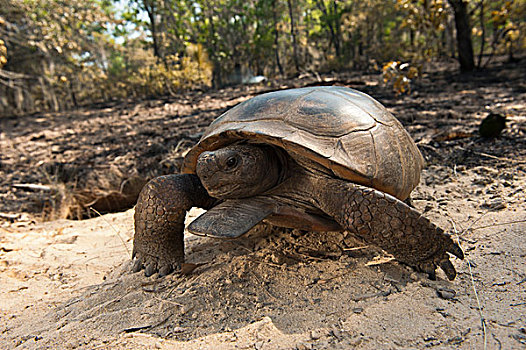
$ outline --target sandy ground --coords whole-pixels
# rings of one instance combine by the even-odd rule
[[[0,256],[1,348],[63,348],[292,349],[356,348],[361,349],[422,348],[426,347],[480,349],[486,344],[489,349],[518,349],[526,347],[526,288],[525,199],[522,193],[508,193],[506,207],[499,210],[483,210],[465,194],[471,171],[466,174],[448,174],[445,184],[419,187],[415,197],[416,207],[434,206],[427,215],[445,227],[455,225],[457,230],[469,229],[458,235],[468,261],[453,261],[460,275],[451,283],[442,274],[435,282],[393,261],[379,251],[362,245],[347,234],[335,233],[324,234],[287,232],[262,226],[245,238],[230,243],[187,235],[188,262],[202,264],[189,275],[159,278],[127,273],[132,242],[132,210],[83,221],[56,221],[42,224],[20,223],[16,225],[3,225]],[[423,199],[431,193],[456,206],[442,205]],[[518,179],[523,189],[525,176]]]
[[[24,209],[15,216],[4,215],[0,222],[0,348],[154,349],[459,349],[526,349],[526,340],[526,166],[526,91],[521,78],[525,69],[498,70],[490,76],[454,81],[438,77],[428,77],[436,83],[407,97],[381,99],[403,121],[428,161],[419,186],[412,195],[415,208],[456,237],[466,254],[466,260],[452,259],[459,275],[452,283],[440,271],[436,282],[400,264],[375,247],[365,245],[347,233],[314,233],[278,229],[262,224],[240,240],[224,241],[186,235],[187,273],[159,278],[129,273],[133,231],[133,209],[81,221],[63,220],[40,222]],[[0,136],[2,148],[0,188],[7,189],[14,181],[37,181],[37,163],[49,140],[61,147],[72,140],[61,138],[64,119],[57,115],[46,117],[48,131],[26,129],[35,117],[7,122]],[[189,109],[183,117],[170,114],[179,102],[158,109],[151,103],[118,109],[99,115],[97,111],[84,113],[86,122],[119,123],[137,110],[154,112],[142,116],[191,124],[195,115],[215,115],[219,97],[206,95],[196,113]],[[508,115],[508,125],[501,137],[488,141],[474,135],[478,123],[488,112],[488,104]],[[2,192],[3,210],[15,214],[17,206],[31,196],[9,189]],[[101,147],[98,158],[110,157],[109,163],[125,159],[141,159],[141,153],[113,158]],[[77,139],[87,158],[94,146]],[[74,156],[76,147],[67,153],[55,152],[57,157]],[[19,158],[29,150],[36,151],[34,158]],[[456,137],[458,130],[469,132],[471,136]],[[168,110],[167,119],[154,113]],[[161,152],[154,161],[169,156]],[[150,130],[145,136],[161,135]],[[198,214],[193,211],[188,220]]]

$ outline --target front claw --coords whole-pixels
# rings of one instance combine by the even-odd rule
[[[443,270],[449,280],[454,280],[457,274],[457,273],[453,265],[449,259],[449,255],[444,252],[443,255],[420,262],[414,265],[415,269],[420,272],[426,273],[431,280],[436,280],[436,270],[439,266]]]
[[[174,272],[178,273],[181,271],[181,267],[182,261],[162,261],[156,257],[143,255],[137,252],[134,257],[133,264],[131,269],[132,273],[137,273],[144,269],[144,273],[147,278],[157,273],[159,278],[166,276]]]
[[[449,280],[454,280],[457,274],[455,269],[453,265],[449,259],[450,258],[446,256],[446,258],[441,261],[440,261],[439,265],[446,275]]]
[[[425,262],[421,262],[414,266],[415,270],[419,272],[421,272],[427,274],[429,279],[434,280],[436,280],[436,270],[437,266],[432,262],[427,261]]]

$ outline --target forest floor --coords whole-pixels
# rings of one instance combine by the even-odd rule
[[[69,112],[32,115],[0,119],[0,348],[163,349],[401,349],[409,348],[526,349],[526,82],[526,59],[514,64],[498,63],[482,72],[466,75],[452,73],[451,67],[435,67],[414,83],[412,94],[397,96],[381,83],[378,73],[311,76],[259,86],[232,87],[218,91],[194,92],[170,98],[135,102],[121,102]],[[263,91],[320,84],[349,86],[372,95],[396,115],[416,141],[427,162],[420,184],[412,194],[414,206],[432,221],[452,233],[467,255],[465,260],[452,259],[459,275],[450,283],[441,271],[435,282],[394,261],[380,250],[363,244],[348,233],[314,233],[278,229],[262,224],[245,237],[230,242],[186,235],[187,262],[198,268],[185,274],[159,278],[129,273],[133,231],[133,209],[99,216],[88,210],[90,200],[102,211],[125,201],[150,177],[177,171],[186,151],[198,140],[205,127],[225,110]],[[507,125],[500,137],[488,141],[478,136],[478,124],[491,112],[507,115]],[[55,219],[61,217],[90,216],[94,218],[82,220]],[[199,213],[193,209],[188,221]]]

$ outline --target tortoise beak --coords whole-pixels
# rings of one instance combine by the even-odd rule
[[[196,170],[197,175],[202,181],[206,181],[210,177],[219,170],[217,156],[212,152],[207,151],[202,153],[199,157],[197,161]]]

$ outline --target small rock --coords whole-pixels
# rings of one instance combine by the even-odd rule
[[[457,345],[461,343],[465,340],[462,336],[454,336],[456,337],[449,338],[447,341],[448,344]]]
[[[312,344],[304,342],[302,342],[298,344],[297,343],[296,348],[298,350],[308,350],[312,349]]]
[[[185,328],[181,327],[177,326],[179,327],[175,327],[172,331],[172,333],[181,333],[185,332]]]
[[[284,263],[285,263],[284,258],[283,256],[274,252],[269,256],[270,261],[276,264],[281,265]]]
[[[481,123],[479,127],[479,131],[480,135],[484,138],[493,138],[498,137],[506,126],[506,116],[498,113],[491,112]]]
[[[331,329],[331,334],[338,339],[342,338],[342,332],[339,328],[335,327],[333,327],[332,331]]]
[[[319,330],[313,330],[310,335],[311,339],[316,340],[322,337],[323,335],[321,331]]]
[[[236,333],[232,333],[230,337],[225,340],[231,342],[235,342],[239,339],[238,338]]]
[[[447,288],[439,288],[437,291],[438,296],[442,298],[443,299],[452,299],[454,298],[456,294],[455,290]]]
[[[355,307],[357,308],[353,308],[352,311],[357,314],[359,314],[363,312],[363,308],[359,307]]]
[[[259,350],[263,348],[264,342],[265,341],[258,341],[260,342],[257,342],[254,344],[254,348],[257,350]]]
[[[500,198],[489,201],[487,201],[480,206],[483,208],[493,210],[501,210],[506,208],[507,207],[505,202],[501,199]]]

